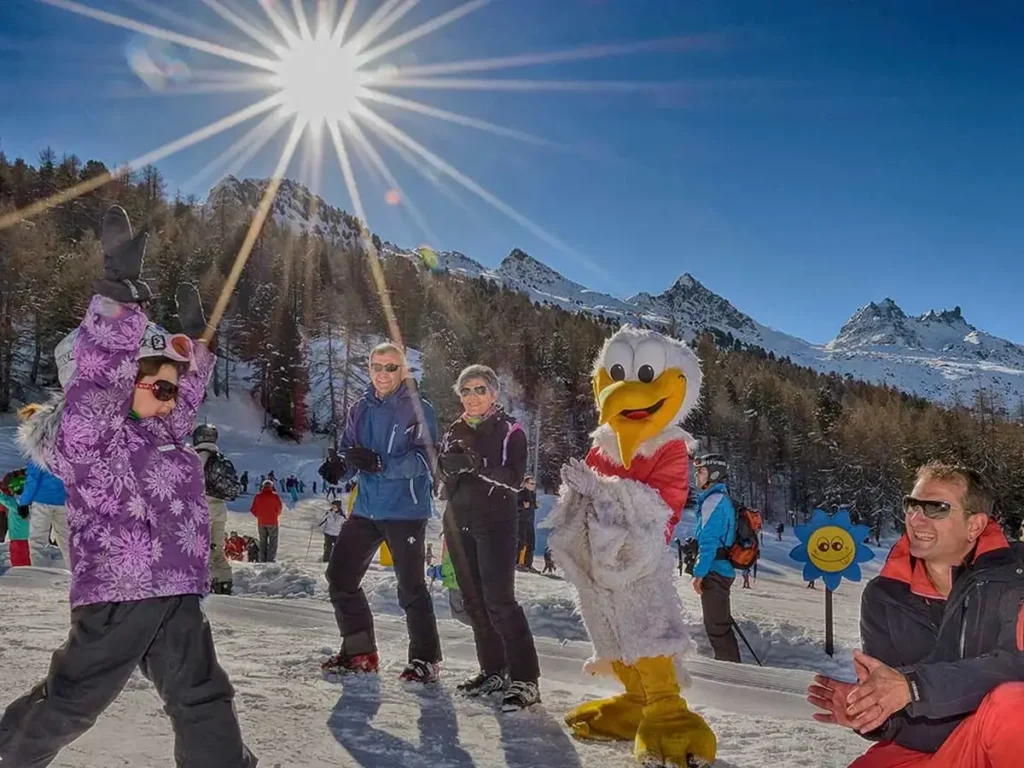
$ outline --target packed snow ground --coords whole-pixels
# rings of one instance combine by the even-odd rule
[[[307,494],[283,515],[278,564],[233,563],[236,595],[205,600],[221,659],[237,689],[236,703],[245,736],[265,766],[420,766],[438,768],[473,766],[633,766],[628,744],[575,742],[562,725],[562,715],[578,702],[617,691],[615,682],[583,675],[581,665],[591,652],[583,626],[573,607],[571,587],[563,580],[530,573],[517,573],[517,593],[529,616],[541,656],[543,706],[522,714],[502,715],[493,702],[466,701],[455,696],[454,685],[476,667],[470,630],[449,617],[446,594],[437,583],[432,586],[445,655],[443,684],[429,690],[410,688],[396,681],[405,658],[406,638],[392,570],[374,564],[363,584],[375,614],[384,667],[379,678],[363,677],[336,684],[322,680],[318,663],[339,645],[321,562],[322,538],[314,527],[327,503],[310,492],[324,449],[322,442],[287,443],[259,430],[258,413],[242,399],[208,406],[221,430],[221,447],[251,479],[250,494],[230,504],[229,529],[253,536],[257,524],[248,511],[254,479],[273,468],[279,478],[294,472],[307,483]],[[734,615],[765,666],[759,669],[741,644],[746,664],[739,666],[714,662],[700,620],[699,601],[685,576],[678,581],[686,618],[699,650],[690,664],[695,681],[686,698],[709,720],[719,739],[719,766],[844,766],[867,746],[851,732],[814,723],[803,693],[813,671],[827,671],[850,678],[850,656],[856,645],[861,584],[844,583],[835,597],[836,657],[824,655],[823,590],[808,590],[787,554],[796,541],[788,529],[781,544],[766,533],[763,558],[753,590],[734,589]],[[0,699],[4,704],[25,691],[45,673],[51,652],[66,638],[68,577],[53,547],[54,569],[9,569],[0,578]],[[104,768],[117,765],[171,766],[171,733],[152,685],[137,675],[92,731],[62,753],[53,764],[59,768]],[[10,420],[0,423],[0,470],[19,465]],[[434,519],[429,528],[435,555],[440,557],[440,521]],[[868,578],[879,569],[884,550],[864,569]],[[8,566],[7,544],[0,544],[0,571]],[[687,511],[681,533],[692,524],[692,511]]]

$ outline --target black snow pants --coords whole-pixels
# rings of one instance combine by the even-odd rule
[[[735,579],[724,577],[712,570],[702,581],[702,590],[701,599],[703,618],[706,631],[714,652],[715,659],[739,663],[741,661],[737,639],[733,631],[733,620],[731,614],[731,588]]]
[[[377,651],[372,612],[360,583],[381,543],[386,541],[392,555],[398,583],[398,601],[405,613],[409,642],[408,660],[435,662],[441,661],[440,641],[430,593],[425,582],[425,544],[426,520],[374,520],[354,515],[345,521],[333,549],[326,573],[330,595],[342,640],[341,652],[349,657]]]
[[[449,507],[443,518],[445,537],[463,599],[464,607],[473,628],[478,661],[482,672],[495,673],[508,668],[511,680],[536,682],[541,674],[534,641],[526,616],[515,595],[515,569],[518,541],[518,518],[486,520],[483,514],[474,526],[460,526]]]
[[[14,768],[44,768],[55,759],[60,750],[88,731],[102,712],[116,699],[137,667],[153,683],[171,721],[175,738],[174,755],[176,768],[254,768],[258,761],[244,744],[233,704],[234,692],[227,675],[217,662],[211,631],[196,595],[144,599],[140,601],[86,605],[71,610],[71,630],[65,644],[53,654],[47,677],[26,694],[9,705],[0,720],[0,764]]]

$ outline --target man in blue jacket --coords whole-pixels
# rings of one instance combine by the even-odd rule
[[[720,454],[709,454],[695,460],[696,482],[701,491],[698,500],[697,524],[694,533],[699,548],[698,557],[693,570],[693,588],[701,598],[704,625],[716,659],[740,663],[738,643],[733,631],[730,600],[731,588],[735,579],[735,570],[727,554],[736,540],[736,514],[725,482],[728,471],[726,460]]]
[[[431,596],[425,582],[425,539],[427,519],[432,515],[432,471],[428,452],[437,442],[437,425],[433,407],[416,393],[414,381],[408,379],[405,355],[397,346],[386,342],[373,349],[370,358],[371,388],[352,406],[340,444],[342,468],[341,484],[358,474],[358,491],[355,504],[336,541],[326,574],[342,642],[340,653],[324,662],[325,673],[376,672],[379,665],[372,612],[360,583],[381,543],[386,542],[392,555],[398,583],[398,600],[405,613],[409,638],[408,663],[401,675],[401,680],[428,683],[437,679],[441,650]]]

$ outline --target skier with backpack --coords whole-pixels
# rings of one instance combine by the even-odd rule
[[[693,568],[693,587],[701,599],[704,625],[716,659],[739,663],[741,659],[737,640],[733,630],[730,599],[731,588],[735,580],[736,568],[730,555],[737,542],[738,517],[726,485],[728,467],[724,457],[718,454],[710,454],[695,459],[696,483],[701,490],[698,500],[697,522],[694,534],[698,547],[698,556]],[[742,567],[749,567],[756,558]]]
[[[206,496],[209,509],[210,543],[209,567],[211,579],[211,591],[216,594],[232,594],[233,576],[224,551],[227,512],[226,501],[234,500],[240,495],[241,487],[234,464],[219,451],[217,444],[219,435],[216,427],[210,424],[200,424],[193,430],[192,437],[193,446],[203,462]]]

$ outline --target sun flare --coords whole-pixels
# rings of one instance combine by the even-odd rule
[[[366,78],[359,70],[357,54],[350,46],[337,44],[326,31],[321,29],[313,39],[294,39],[290,45],[277,47],[279,58],[272,76],[272,84],[278,88],[282,111],[316,128],[328,122],[350,123],[353,108],[357,105]]]

